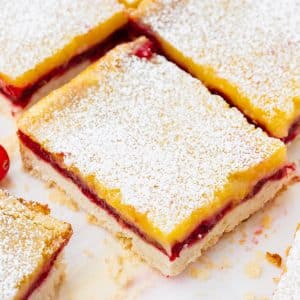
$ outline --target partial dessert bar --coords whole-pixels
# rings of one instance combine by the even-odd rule
[[[24,114],[18,122],[21,151],[25,168],[44,179],[61,187],[85,210],[111,232],[131,239],[133,248],[151,265],[167,275],[177,275],[205,249],[216,242],[225,231],[229,231],[275,196],[293,177],[294,167],[286,162],[286,147],[280,140],[268,137],[262,130],[250,125],[237,108],[232,108],[220,97],[212,94],[196,79],[153,51],[151,42],[142,37],[132,42],[118,46],[68,84],[53,92]]]
[[[64,277],[64,265],[62,261],[63,250],[72,235],[72,230],[71,225],[57,220],[49,216],[49,210],[47,206],[32,202],[27,202],[21,199],[14,198],[7,193],[0,190],[0,294],[0,298],[4,300],[21,300],[56,299],[56,294],[61,283]]]
[[[282,276],[273,296],[273,300],[293,300],[300,299],[300,232],[300,228],[298,224],[293,245],[289,251],[289,252],[286,264],[286,269]]]
[[[93,1],[85,0],[47,0],[43,1],[37,0],[26,0],[22,1],[12,0],[1,3],[0,40],[0,90],[16,103],[20,105],[25,105],[34,91],[59,72],[75,57],[81,55],[97,45],[126,23],[127,19],[123,5],[119,4],[117,0],[97,0]]]
[[[223,96],[232,104],[236,106],[249,118],[268,132],[271,136],[279,138],[286,142],[293,140],[300,132],[300,41],[299,37],[300,15],[300,6],[297,0],[289,1],[287,6],[286,1],[258,0],[251,1],[195,0],[143,0],[138,9],[132,13],[132,19],[137,27],[145,33],[154,38],[162,49],[168,56],[201,80],[211,90]]]

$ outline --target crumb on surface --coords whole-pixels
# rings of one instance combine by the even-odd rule
[[[77,204],[69,197],[64,192],[57,188],[53,186],[52,186],[49,191],[48,198],[51,201],[67,207],[73,211],[78,211],[79,209]]]
[[[257,296],[252,292],[247,292],[244,296],[244,300],[269,300],[269,298],[264,296]]]
[[[149,283],[146,282],[136,287],[129,289],[131,290],[125,289],[118,289],[116,292],[109,300],[122,300],[126,299],[131,300],[139,300],[142,292],[149,287]]]
[[[255,300],[256,299],[255,295],[251,292],[247,292],[244,296],[244,300]]]
[[[88,257],[91,258],[95,257],[94,256],[94,255],[89,249],[85,249],[84,251],[83,249],[83,254]]]
[[[262,219],[261,224],[265,229],[269,229],[271,228],[272,220],[271,216],[269,215],[264,215]]]
[[[194,278],[195,279],[205,280],[209,279],[211,274],[210,275],[210,270],[206,268],[197,268],[193,266],[191,266],[188,271],[190,277]]]
[[[99,225],[99,221],[98,220],[95,216],[91,214],[87,214],[86,217],[87,222],[90,224],[95,225]]]
[[[130,249],[132,248],[131,239],[125,238],[120,234],[116,237],[121,241],[120,245],[122,246],[110,250],[107,256],[104,257],[104,260],[106,272],[113,282],[115,286],[115,290],[113,295],[109,300],[120,300],[127,299],[134,300],[140,299],[140,295],[145,289],[149,287],[152,283],[151,277],[149,277],[149,271],[142,262],[142,259],[133,251]],[[107,247],[111,247],[111,242],[113,238],[103,240]]]
[[[265,256],[268,261],[277,267],[280,268],[282,264],[282,258],[279,254],[275,253],[266,252]]]
[[[214,269],[216,265],[215,264],[211,259],[205,256],[202,256],[197,260],[201,266],[201,268],[205,268],[209,270],[210,270]]]
[[[242,245],[246,242],[248,236],[246,230],[243,228],[245,227],[242,227],[240,233],[241,231],[241,238],[239,240],[239,244]]]
[[[128,288],[130,285],[133,279],[132,275],[128,271],[126,267],[126,265],[128,261],[126,256],[122,255],[115,255],[117,256],[112,256],[107,258],[105,261],[106,265],[107,265],[108,271],[111,276],[116,284],[119,286]]]
[[[221,270],[230,268],[232,265],[232,264],[228,258],[229,257],[223,257],[219,265],[218,264],[218,269],[220,269]]]
[[[257,261],[262,261],[264,258],[265,257],[265,253],[263,251],[259,250],[257,250],[256,253],[255,258],[256,256]]]
[[[118,253],[114,253],[105,258],[105,262],[109,274],[113,279],[118,286],[123,288],[127,288],[131,285],[134,280],[138,270],[139,265],[141,262],[140,258],[132,251],[127,249],[124,249]]]
[[[280,278],[278,277],[273,277],[272,279],[275,284],[278,284],[280,280]]]
[[[243,238],[239,240],[239,244],[242,245],[246,242],[246,239]]]
[[[244,271],[248,278],[259,278],[261,276],[262,272],[262,268],[260,264],[254,261],[251,261],[247,264],[246,265]]]
[[[120,233],[118,234],[117,232],[116,237],[121,244],[122,244],[123,248],[127,250],[131,250],[132,248],[132,240],[130,238],[126,237]]]

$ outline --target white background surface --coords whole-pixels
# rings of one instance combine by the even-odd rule
[[[181,275],[175,278],[165,278],[145,265],[127,251],[123,250],[119,243],[103,230],[87,222],[86,217],[83,213],[71,209],[66,205],[58,204],[59,200],[64,199],[63,195],[52,188],[48,188],[41,182],[24,173],[22,169],[15,132],[15,121],[11,113],[13,107],[0,95],[0,143],[6,147],[11,157],[11,168],[8,177],[0,184],[0,188],[8,189],[12,193],[23,198],[49,204],[54,216],[73,224],[74,234],[66,250],[67,274],[66,280],[60,292],[60,299],[176,299],[239,299],[254,300],[271,299],[275,286],[275,282],[282,270],[269,263],[265,258],[265,251],[277,253],[284,257],[286,248],[292,243],[293,235],[297,224],[300,220],[300,184],[292,186],[273,202],[241,225],[232,233],[228,234],[215,246],[204,254],[201,260],[193,264]],[[300,156],[300,149],[299,138],[289,149],[290,156],[295,159]],[[267,218],[271,219],[270,228],[262,226]],[[254,234],[257,229],[262,229],[261,235]]]

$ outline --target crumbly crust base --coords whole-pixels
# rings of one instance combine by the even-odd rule
[[[49,184],[53,184],[63,188],[66,193],[86,212],[90,215],[94,216],[97,221],[97,223],[118,237],[124,237],[131,240],[132,250],[139,254],[149,265],[158,270],[163,274],[167,276],[175,276],[184,270],[188,264],[196,260],[202,254],[200,253],[216,243],[223,234],[230,231],[240,223],[262,207],[268,201],[272,199],[283,189],[288,185],[294,176],[293,173],[279,181],[269,182],[252,198],[242,203],[227,213],[219,223],[202,239],[191,246],[186,248],[181,251],[180,257],[171,262],[167,256],[157,249],[143,240],[132,231],[122,227],[116,220],[84,196],[76,185],[55,171],[51,165],[43,161],[34,154],[26,147],[20,143],[20,149],[25,169],[35,176],[40,178]]]

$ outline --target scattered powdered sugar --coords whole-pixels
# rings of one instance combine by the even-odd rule
[[[69,98],[65,106],[50,113],[36,116],[38,120],[34,125],[28,119],[28,126],[25,131],[49,151],[55,153],[65,153],[64,163],[67,167],[74,166],[79,169],[83,176],[94,174],[99,182],[109,188],[121,190],[122,203],[133,207],[139,212],[147,214],[149,219],[161,230],[167,233],[172,231],[176,225],[187,219],[193,211],[215,200],[215,193],[225,187],[231,174],[248,170],[268,158],[283,145],[280,141],[269,138],[262,131],[249,124],[238,110],[229,107],[220,97],[211,95],[201,83],[159,55],[153,55],[151,60],[142,59],[130,54],[126,44],[110,53],[109,59],[102,59],[97,66],[97,72],[93,69],[87,82],[96,82],[84,91],[80,91],[80,96],[73,92],[74,82],[55,100],[58,104],[64,97]]]
[[[299,103],[300,91],[300,0],[285,1],[261,0],[176,0],[157,0],[143,6],[137,16],[140,21],[149,27],[158,36],[167,41],[186,56],[191,58],[199,65],[211,68],[215,71],[218,77],[228,80],[232,85],[236,86],[241,96],[250,99],[253,111],[245,111],[252,117],[258,117],[257,111],[263,112],[266,123],[271,123],[272,119],[276,117],[283,122],[283,115],[286,119],[293,118],[295,109],[293,99],[297,98]],[[236,105],[240,104],[238,99],[231,99]],[[217,87],[222,91],[222,86]],[[205,81],[205,73],[202,79]]]
[[[36,270],[44,265],[49,257],[59,248],[59,242],[58,235],[61,224],[60,222],[52,219],[48,216],[34,212],[29,209],[18,200],[5,193],[0,190],[0,299],[15,299],[20,289],[31,283],[31,277]],[[57,224],[57,230],[52,228]]]
[[[86,33],[102,22],[108,19],[118,12],[122,11],[123,7],[119,4],[117,0],[48,0],[44,1],[36,0],[16,0],[6,1],[1,1],[0,24],[0,72],[13,78],[15,78],[32,69],[47,58],[53,56],[56,52],[64,47],[75,37]]]
[[[273,300],[282,300],[299,299],[300,295],[300,231],[298,230],[295,237],[294,243],[291,249],[290,249],[286,264],[286,272],[283,274],[274,294]]]

